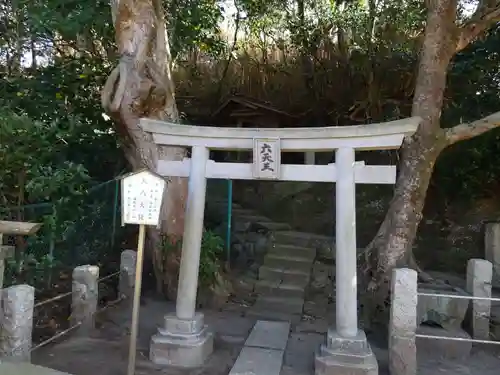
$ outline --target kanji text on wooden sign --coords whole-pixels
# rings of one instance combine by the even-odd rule
[[[124,176],[122,180],[122,224],[152,225],[156,226],[159,224],[162,200],[164,190],[166,183],[164,179],[160,176],[147,170],[144,170]]]

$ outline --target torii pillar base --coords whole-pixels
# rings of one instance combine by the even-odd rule
[[[191,320],[178,319],[174,314],[165,316],[165,327],[158,330],[158,334],[154,335],[151,340],[150,353],[150,359],[154,364],[186,368],[196,368],[202,366],[208,358],[213,352],[213,334],[204,323],[204,317],[202,313],[196,313],[195,317]]]
[[[375,356],[371,349],[364,332],[360,330],[357,336],[352,338],[344,338],[340,336],[333,330],[328,330],[327,345],[322,345],[315,358],[315,375],[379,375],[378,364]]]

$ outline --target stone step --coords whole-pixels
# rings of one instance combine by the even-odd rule
[[[276,282],[273,282],[265,280],[258,280],[255,285],[255,292],[264,295],[273,297],[298,298],[304,298],[304,293],[306,285],[285,284],[280,281]]]
[[[211,205],[218,206],[222,206],[226,207],[228,206],[228,202],[226,198],[219,198],[211,199],[207,193],[207,198],[206,202]],[[234,202],[233,201],[231,205],[233,209],[233,210],[240,209],[240,210],[244,210],[240,204]],[[255,212],[252,210],[247,210],[250,212]]]
[[[302,314],[304,302],[304,298],[289,298],[281,297],[259,296],[253,307],[257,309],[264,310],[268,310],[285,313],[292,314]]]
[[[273,232],[284,230],[291,229],[291,227],[288,223],[275,222],[269,221],[271,222],[258,222],[251,224],[254,226],[258,229],[262,228],[267,230]]]
[[[334,241],[333,237],[303,232],[291,231],[282,231],[274,233],[274,243],[287,244],[305,247],[331,247],[334,245]]]
[[[274,321],[288,321],[292,323],[292,324],[296,324],[300,322],[303,314],[293,314],[274,311],[268,309],[264,309],[252,307],[246,311],[246,316],[257,319],[264,319]]]
[[[264,265],[270,267],[276,268],[280,268],[292,270],[297,270],[309,273],[311,269],[314,258],[310,256],[308,257],[297,257],[285,256],[276,254],[268,253],[264,259]]]
[[[233,203],[232,215],[243,215],[256,216],[258,215],[256,211],[252,209],[248,209],[239,207],[235,207]]]
[[[272,220],[266,217],[254,214],[240,214],[233,212],[233,216],[234,220],[249,222],[253,224],[256,223],[268,223],[272,222]]]
[[[316,256],[316,249],[314,248],[297,246],[293,245],[274,244],[272,248],[268,249],[270,254],[275,254],[294,257],[301,257],[304,255],[309,259],[314,259]]]
[[[264,265],[259,268],[259,280],[266,280],[272,282],[282,282],[286,284],[297,285],[297,286],[308,285],[310,277],[310,272],[297,270],[285,269],[282,267],[269,267]]]

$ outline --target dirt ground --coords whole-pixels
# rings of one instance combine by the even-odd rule
[[[82,338],[75,336],[57,344],[37,350],[33,354],[33,363],[56,369],[75,375],[122,375],[126,373],[128,353],[128,345],[130,320],[129,315],[123,308],[117,307],[98,318],[99,328],[91,338]],[[141,307],[136,375],[166,374],[173,375],[228,375],[255,321],[244,316],[244,307],[238,308],[233,306],[222,311],[205,311],[206,321],[216,332],[215,351],[204,367],[196,370],[186,370],[156,367],[148,359],[148,351],[150,338],[162,322],[164,314],[173,310],[173,304],[148,297]],[[281,375],[313,375],[314,352],[325,339],[325,335],[329,322],[323,319],[303,321],[292,329],[286,350]],[[470,358],[452,361],[444,361],[437,358],[419,358],[419,375],[498,375],[500,367],[500,347],[494,348],[475,348]],[[376,336],[369,336],[374,351],[379,361],[380,375],[388,375],[387,365],[388,355],[384,341]]]

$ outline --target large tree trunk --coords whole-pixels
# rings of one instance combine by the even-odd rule
[[[467,30],[468,24],[461,28],[456,27],[457,0],[427,0],[428,13],[423,47],[421,53],[412,112],[412,116],[421,116],[422,122],[413,137],[406,139],[402,147],[402,159],[394,195],[385,218],[377,234],[365,251],[369,271],[367,277],[368,283],[365,297],[365,318],[376,316],[376,308],[384,308],[388,294],[391,272],[396,266],[413,265],[412,246],[421,219],[427,191],[435,163],[442,150],[452,143],[474,136],[500,125],[498,113],[470,124],[459,125],[446,131],[440,128],[440,119],[446,85],[447,71],[451,60],[455,53],[467,45],[463,40],[471,41],[470,34]],[[478,35],[477,28],[484,30],[492,23],[485,21],[482,25],[475,24],[471,31]],[[477,11],[485,13],[484,8]]]
[[[159,159],[180,160],[185,156],[185,149],[176,147],[159,147],[154,144],[150,135],[143,132],[139,125],[139,118],[144,117],[177,122],[179,118],[174,95],[174,86],[171,75],[169,49],[163,12],[159,0],[113,0],[111,6],[117,46],[120,58],[119,64],[109,76],[102,93],[102,105],[115,121],[115,129],[122,143],[125,155],[134,170],[145,168],[155,171]],[[169,178],[163,202],[161,232],[167,235],[172,242],[181,238],[183,232],[185,203],[187,196],[187,184],[184,178]],[[161,247],[160,233],[154,229],[149,229],[148,236],[157,283],[157,290],[166,292],[171,298],[175,295],[178,273],[178,253],[165,253]]]

